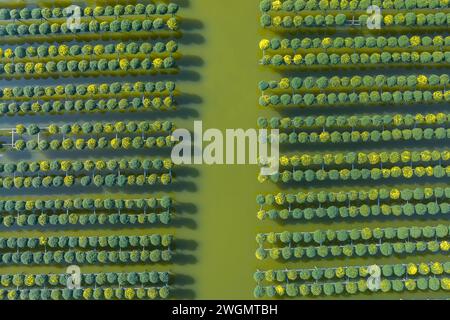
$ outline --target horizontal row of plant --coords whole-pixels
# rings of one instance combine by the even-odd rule
[[[393,9],[399,10],[426,9],[444,9],[449,7],[448,2],[440,0],[397,0],[393,1],[389,0],[353,0],[349,1],[329,0],[261,0],[259,7],[262,12],[279,11],[290,12],[313,11],[339,11],[344,10],[359,11],[366,11],[372,4],[386,10]]]
[[[59,198],[51,199],[23,200],[0,200],[0,213],[12,213],[35,212],[45,212],[92,211],[98,211],[102,212],[109,211],[121,212],[121,210],[126,211],[136,210],[140,211],[160,209],[169,209],[174,201],[170,197],[165,196],[161,198],[150,197],[148,198],[125,199],[121,198],[108,198],[100,199],[76,197],[78,198],[58,199]]]
[[[259,48],[264,51],[269,50],[273,51],[296,52],[311,49],[317,49],[329,51],[333,51],[337,49],[352,49],[353,53],[357,49],[361,49],[360,51],[375,49],[389,49],[396,50],[408,48],[416,50],[429,47],[441,48],[450,45],[450,36],[437,35],[432,37],[415,35],[413,36],[402,35],[397,37],[393,36],[388,37],[380,36],[333,37],[319,37],[311,38],[307,37],[301,38],[282,38],[262,39],[259,43]]]
[[[80,287],[88,286],[105,287],[116,286],[125,287],[129,286],[164,285],[169,284],[171,276],[169,272],[164,272],[151,271],[147,272],[112,272],[80,273]],[[70,275],[66,273],[35,274],[25,273],[15,273],[13,274],[2,274],[0,277],[0,284],[2,288],[50,288],[67,287],[67,284],[70,279]]]
[[[312,154],[304,153],[288,156],[284,155],[280,157],[279,162],[281,167],[290,167],[294,168],[301,167],[305,168],[312,167],[316,167],[350,165],[357,165],[372,166],[381,164],[385,165],[393,165],[399,163],[409,164],[435,162],[441,162],[450,160],[450,150],[431,150],[413,151],[405,150],[403,151],[394,151],[350,152],[344,153],[340,152],[336,153],[316,153]]]
[[[69,138],[61,139],[54,139],[50,141],[43,139],[31,139],[26,141],[21,139],[15,141],[13,147],[14,150],[21,151],[29,151],[38,150],[43,151],[50,150],[54,151],[61,150],[82,150],[111,149],[116,150],[123,149],[128,150],[133,149],[137,150],[142,149],[146,149],[170,147],[174,145],[174,143],[171,136],[147,137],[135,136],[137,137],[127,137],[109,138],[105,137],[84,139],[83,138],[73,139]]]
[[[0,173],[8,174],[12,174],[16,173],[21,174],[41,172],[56,172],[60,171],[69,173],[90,172],[97,172],[110,171],[112,172],[134,170],[143,170],[148,171],[152,170],[161,172],[162,171],[168,171],[172,169],[174,164],[170,158],[165,159],[159,158],[150,159],[130,158],[122,158],[119,160],[86,160],[82,161],[76,160],[49,160],[33,161],[31,162],[22,160],[18,162],[6,162],[0,163]]]
[[[307,269],[308,268],[294,269],[257,271],[254,275],[255,281],[259,283],[281,283],[297,281],[298,282],[310,282],[314,281],[323,282],[331,280],[348,279],[357,279],[370,277],[369,271],[370,265],[350,266],[331,267]],[[405,277],[436,276],[446,275],[450,274],[450,262],[428,262],[414,263],[385,264],[376,266],[380,269],[380,277],[386,278],[399,277]]]
[[[448,74],[428,74],[392,75],[392,76],[381,74],[372,76],[372,75],[345,77],[335,76],[329,77],[325,76],[317,77],[309,76],[302,78],[298,77],[290,78],[283,78],[279,81],[261,81],[258,88],[262,91],[271,90],[269,91],[281,90],[285,91],[308,90],[321,90],[323,94],[323,90],[343,91],[359,89],[366,90],[372,87],[377,87],[382,91],[392,91],[392,88],[412,89],[418,86],[422,88],[447,86],[450,82]]]
[[[60,227],[65,226],[72,226],[76,227],[85,226],[119,226],[130,227],[134,225],[146,225],[161,224],[166,225],[170,223],[172,219],[172,214],[168,211],[164,212],[158,213],[139,213],[135,214],[122,212],[118,213],[65,213],[61,214],[31,213],[8,215],[0,216],[0,222],[5,228],[16,227],[47,227],[56,226]]]
[[[104,288],[96,286],[82,289],[55,288],[51,289],[47,288],[18,289],[0,289],[0,300],[126,300],[142,300],[165,299],[169,297],[170,293],[170,287],[166,285],[159,287],[152,287],[144,286],[135,288],[133,287],[108,287]]]
[[[70,175],[44,175],[40,174],[33,176],[6,176],[0,177],[0,188],[9,189],[15,188],[16,189],[38,188],[61,187],[74,187],[79,186],[86,187],[90,186],[101,187],[119,187],[142,186],[151,186],[158,184],[167,185],[171,183],[173,178],[171,173],[167,173],[159,174],[153,173],[151,174],[104,174],[82,175],[78,176]]]
[[[96,96],[109,95],[107,97],[125,95],[130,95],[141,96],[145,94],[162,94],[166,93],[171,94],[175,92],[175,83],[171,81],[159,81],[155,82],[145,81],[138,81],[136,82],[123,82],[101,83],[72,84],[48,86],[34,85],[7,87],[0,88],[0,97],[4,100],[17,100],[18,98],[44,100],[59,98],[80,97],[87,97],[91,99]]]
[[[126,5],[118,4],[113,6],[109,5],[105,6],[86,6],[80,7],[80,17],[106,17],[108,16],[115,17],[127,15],[142,15],[146,16],[155,15],[172,15],[177,13],[179,8],[178,4],[172,3],[160,3],[156,4],[152,3],[145,4],[139,3],[135,5],[131,4]],[[73,15],[73,11],[65,7],[53,6],[55,7],[38,7],[32,8],[28,7],[13,9],[0,8],[0,20],[20,20],[25,22],[30,19],[43,19],[47,20],[52,19],[66,18]]]
[[[387,204],[361,205],[350,205],[338,207],[337,206],[309,208],[279,209],[262,209],[257,212],[257,219],[262,220],[267,219],[276,221],[281,220],[285,221],[296,220],[309,221],[317,219],[332,219],[373,218],[390,216],[393,217],[408,217],[417,216],[415,217],[446,215],[450,212],[450,202],[444,202],[440,203],[433,201],[434,202],[412,204],[407,202],[401,205],[394,204],[392,205]]]
[[[162,31],[170,32],[177,31],[179,27],[178,19],[174,17],[167,19],[160,18],[150,19],[142,16],[143,19],[131,19],[118,17],[110,21],[101,21],[93,19],[88,22],[83,20],[80,24],[78,28],[73,28],[65,22],[60,23],[42,20],[29,24],[25,24],[21,22],[14,22],[6,24],[0,24],[0,36],[4,37],[11,36],[20,36],[22,41],[33,42],[40,36],[45,36],[47,41],[49,36],[80,35],[85,34],[92,38],[92,33],[97,33],[101,36],[111,36],[118,33],[122,33],[131,32],[135,33],[140,32],[153,32],[156,34]]]
[[[450,138],[450,129],[446,129],[445,127],[440,127],[438,128],[423,128],[383,130],[359,131],[355,130],[338,132],[338,131],[329,132],[331,131],[315,132],[293,132],[289,134],[283,132],[273,138],[279,140],[280,144],[292,144],[323,143],[331,143],[335,144],[342,143],[375,142],[402,141],[441,140]],[[272,133],[267,140],[272,139]]]
[[[171,121],[120,121],[111,123],[105,122],[94,122],[66,123],[62,125],[51,124],[47,127],[41,127],[36,124],[30,124],[26,126],[22,124],[17,124],[13,130],[15,134],[21,135],[28,135],[32,136],[43,132],[46,136],[59,135],[57,134],[70,135],[101,134],[129,134],[138,133],[142,134],[147,133],[170,132],[174,131],[174,123]]]
[[[115,264],[130,264],[134,263],[139,264],[146,264],[150,263],[167,262],[171,261],[173,253],[170,249],[166,249],[162,250],[158,249],[149,250],[145,249],[126,250],[122,249],[110,250],[103,250],[69,249],[51,251],[47,249],[38,251],[34,249],[31,251],[20,251],[16,249],[10,252],[3,252],[0,254],[1,260],[0,264],[9,266],[14,265],[73,265],[71,264],[84,265]]]
[[[276,67],[321,66],[335,66],[344,67],[365,66],[372,67],[387,64],[398,64],[407,66],[417,64],[428,64],[432,65],[450,63],[450,51],[432,50],[434,51],[412,52],[396,52],[382,51],[368,54],[366,53],[346,53],[340,54],[323,52],[317,53],[308,53],[303,56],[300,54],[288,54],[284,55],[276,54],[265,54],[259,62],[263,65]]]
[[[377,181],[385,179],[409,179],[427,177],[433,177],[439,179],[450,178],[450,166],[431,165],[429,166],[394,166],[390,168],[385,168],[342,169],[338,170],[336,169],[326,170],[322,169],[314,170],[310,169],[304,170],[285,170],[274,174],[269,177],[262,175],[259,176],[259,181],[264,182],[269,179],[275,183],[295,183],[319,181]]]
[[[281,232],[261,233],[257,235],[256,239],[259,245],[269,244],[273,245],[286,244],[315,244],[320,245],[345,243],[349,242],[356,243],[372,240],[379,240],[383,241],[388,240],[401,240],[407,241],[412,240],[447,239],[449,235],[449,225],[441,225],[433,226],[417,227],[419,226],[405,227],[368,228],[345,230],[318,230],[310,232],[291,232],[287,231]]]
[[[333,106],[337,104],[341,105],[358,104],[401,104],[424,103],[438,103],[450,101],[450,91],[439,90],[437,91],[423,91],[419,90],[395,91],[394,92],[374,90],[374,91],[356,93],[356,92],[349,93],[345,92],[333,93],[320,93],[316,94],[312,93],[298,94],[264,94],[260,96],[259,101],[260,106],[267,107],[267,106],[278,107],[294,107],[317,106]]]
[[[260,18],[260,25],[265,28],[272,28],[289,30],[306,27],[349,28],[353,28],[357,27],[362,28],[366,27],[369,16],[365,13],[348,14],[338,13],[305,15],[296,15],[284,14],[273,16],[264,12]],[[381,23],[381,28],[398,27],[416,28],[420,31],[422,27],[447,27],[450,20],[450,14],[443,11],[442,12],[424,13],[406,12],[408,13],[401,12],[394,14],[388,14],[383,16]]]
[[[422,125],[434,125],[432,124],[444,125],[450,121],[450,114],[439,112],[437,113],[421,113],[411,114],[407,113],[362,115],[353,115],[349,116],[345,115],[331,115],[327,116],[323,115],[313,116],[297,116],[292,118],[288,117],[281,118],[276,116],[269,119],[262,117],[258,118],[257,123],[259,128],[265,128],[286,130],[329,128],[393,128],[416,127]]]
[[[178,49],[178,42],[171,40],[167,42],[158,41],[154,43],[148,42],[120,42],[94,45],[88,44],[81,46],[77,44],[71,45],[62,44],[52,45],[48,45],[44,44],[37,46],[20,45],[13,48],[0,48],[0,61],[5,62],[13,59],[16,62],[38,59],[41,61],[56,60],[54,61],[65,60],[72,58],[86,58],[86,56],[94,58],[101,58],[122,56],[145,55],[170,53],[175,53]]]
[[[115,99],[117,98],[95,100],[91,99],[85,100],[60,100],[40,102],[39,101],[18,103],[14,102],[8,103],[0,103],[0,115],[24,115],[47,114],[77,113],[118,112],[124,112],[172,110],[175,106],[175,102],[172,96],[160,97],[136,97],[132,99]]]
[[[85,249],[92,248],[113,249],[120,248],[124,249],[131,248],[139,248],[139,249],[151,247],[170,247],[173,239],[173,236],[169,234],[148,234],[144,235],[134,235],[130,236],[126,235],[96,236],[52,236],[30,237],[0,237],[0,249],[28,249],[51,248],[68,249],[81,248]]]
[[[255,288],[254,293],[255,297],[259,298],[266,297],[312,297],[344,295],[355,295],[365,293],[370,293],[374,294],[378,292],[383,293],[387,293],[392,292],[396,293],[411,292],[425,292],[442,290],[446,291],[450,291],[450,278],[446,277],[439,277],[429,276],[427,277],[420,277],[416,279],[384,279],[380,281],[380,289],[373,291],[368,288],[367,279],[362,279],[358,281],[352,281],[344,280],[324,283],[320,282],[309,283],[300,285],[292,283],[269,286],[263,286],[259,285]]]
[[[306,246],[294,246],[290,245],[282,247],[273,247],[269,249],[261,247],[257,249],[256,254],[257,259],[262,260],[269,258],[273,260],[289,261],[290,260],[308,260],[332,258],[369,257],[390,257],[397,256],[435,254],[447,254],[450,249],[450,243],[446,240],[435,240],[423,241],[419,240],[407,241],[397,241],[399,240],[387,241],[372,240],[365,243],[361,243],[355,244],[351,243],[340,245],[324,245],[318,246],[314,245]]]
[[[285,193],[269,194],[265,195],[259,194],[256,199],[257,204],[261,206],[277,206],[288,207],[301,205],[302,206],[309,206],[320,207],[324,204],[342,204],[351,205],[356,203],[361,204],[366,204],[370,203],[378,205],[392,203],[396,203],[400,200],[403,202],[413,202],[426,200],[431,201],[450,199],[450,188],[437,186],[431,187],[419,186],[421,187],[410,188],[406,187],[400,188],[379,187],[375,188],[364,188],[335,191],[327,191],[323,190],[317,191],[301,191],[297,193]]]
[[[115,72],[133,71],[137,72],[152,71],[168,69],[173,69],[176,65],[173,57],[168,57],[164,58],[157,58],[153,59],[149,58],[137,58],[129,59],[125,58],[90,60],[73,60],[65,61],[31,62],[21,63],[23,62],[0,64],[0,76],[42,75],[52,74],[53,75],[69,76],[73,73],[96,72],[97,75],[102,72],[108,73]]]

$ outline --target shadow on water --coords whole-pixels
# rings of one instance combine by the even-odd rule
[[[181,166],[183,167],[177,167],[174,171],[177,177],[197,177],[199,176],[199,172],[198,169],[191,167]]]
[[[174,241],[174,245],[177,251],[181,250],[182,251],[195,251],[198,247],[198,245],[196,241],[184,239],[175,239]]]
[[[178,38],[178,43],[182,45],[199,45],[204,43],[205,42],[205,38],[200,34],[196,33],[185,33],[179,40]]]
[[[180,202],[175,202],[173,205],[173,206],[175,210],[178,214],[191,214],[189,215],[196,214],[198,211],[198,209],[196,205],[192,203]]]
[[[169,226],[172,226],[178,228],[187,228],[193,230],[197,229],[198,226],[195,220],[189,218],[183,217],[179,217],[179,216],[175,218],[174,219]]]
[[[173,279],[170,284],[171,286],[171,295],[177,299],[195,299],[196,295],[194,290],[190,289],[194,284],[195,286],[195,279],[192,277],[188,275],[175,273],[172,278]]]
[[[179,60],[178,65],[181,67],[190,67],[194,66],[196,67],[205,65],[204,64],[204,60],[201,58],[197,56],[191,55],[188,55],[184,56]]]
[[[180,26],[181,30],[186,31],[199,30],[204,28],[204,24],[201,20],[189,18],[183,18],[181,21]],[[188,34],[183,33],[182,38],[186,37]]]
[[[178,252],[173,256],[172,261],[174,264],[183,265],[189,265],[197,263],[198,260],[197,259],[194,255],[191,254],[179,253]]]
[[[66,158],[75,160],[76,159],[81,159],[88,158],[93,156],[97,159],[105,158],[112,159],[119,157],[129,156],[131,151],[134,157],[154,157],[158,156],[163,157],[169,157],[170,155],[171,148],[163,147],[165,148],[156,148],[132,150],[117,150],[109,149],[95,150],[95,153],[88,149],[82,150],[66,150],[50,151],[38,152],[44,154],[48,157],[52,159],[62,159]],[[12,153],[12,155],[22,158],[31,156],[31,152],[30,154],[29,151],[25,151],[18,153]]]
[[[201,78],[200,74],[198,72],[191,70],[182,69],[179,74],[178,73],[177,79],[181,81],[199,81]]]

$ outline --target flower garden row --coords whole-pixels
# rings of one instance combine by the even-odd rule
[[[409,218],[407,217],[440,216],[446,217],[450,212],[450,202],[444,202],[440,203],[433,201],[426,203],[417,203],[417,204],[406,202],[402,204],[395,204],[391,205],[387,204],[361,205],[334,206],[326,207],[297,208],[291,209],[262,209],[258,211],[257,216],[258,220],[263,220],[267,219],[277,221],[309,221],[319,219],[326,219],[330,220],[341,219],[366,218],[398,217]]]
[[[263,28],[274,28],[288,31],[300,28],[324,27],[331,28],[362,28],[366,27],[369,16],[364,12],[353,13],[350,12],[346,14],[342,13],[319,14],[297,15],[293,16],[289,14],[282,14],[273,16],[264,12],[260,18],[260,23]],[[434,10],[430,13],[403,12],[384,15],[381,22],[381,27],[385,29],[399,27],[405,27],[412,28],[423,31],[422,27],[447,27],[450,21],[450,14],[445,9],[436,13],[439,10]]]
[[[149,250],[140,248],[133,250],[125,250],[121,248],[113,250],[98,250],[74,249],[66,248],[68,249],[50,251],[46,249],[44,250],[22,251],[20,253],[18,249],[11,250],[11,252],[4,252],[0,254],[1,260],[0,264],[5,265],[70,265],[74,264],[81,265],[95,265],[102,264],[106,265],[113,264],[134,264],[168,262],[172,260],[172,251],[169,249],[153,249]]]
[[[281,167],[294,168],[301,167],[305,168],[314,167],[331,167],[345,165],[351,165],[352,169],[356,165],[371,165],[373,166],[383,164],[383,168],[387,165],[393,165],[398,163],[413,164],[419,163],[424,164],[432,161],[441,163],[450,160],[450,150],[445,150],[441,151],[437,150],[412,151],[406,150],[401,152],[397,151],[368,152],[326,153],[318,153],[312,154],[304,153],[297,155],[287,156],[285,155],[281,156],[279,162]]]
[[[409,91],[411,90],[390,92],[388,91],[381,92],[378,90],[374,91],[355,93],[356,92],[349,93],[345,92],[333,93],[321,93],[315,94],[311,93],[299,94],[284,94],[280,95],[276,94],[263,94],[259,99],[259,104],[264,107],[270,106],[275,107],[291,107],[322,106],[346,105],[355,104],[399,104],[428,103],[438,103],[450,101],[450,91],[438,90],[440,91],[423,91],[419,90]]]
[[[356,203],[361,204],[366,204],[371,203],[376,205],[380,205],[390,203],[397,203],[400,199],[404,202],[413,202],[426,200],[433,201],[450,199],[450,188],[446,187],[425,187],[422,186],[414,188],[371,188],[367,189],[363,188],[345,190],[337,192],[333,191],[314,191],[306,192],[302,191],[297,193],[283,193],[262,195],[258,195],[256,201],[259,206],[281,206],[285,207],[296,206],[312,206],[320,207],[324,204],[342,204],[351,205]]]
[[[31,139],[26,141],[21,139],[15,141],[12,147],[14,150],[21,151],[26,151],[40,150],[42,151],[51,150],[55,151],[60,150],[85,150],[108,149],[117,150],[121,149],[128,150],[132,149],[136,150],[143,149],[164,148],[173,146],[172,136],[145,137],[137,136],[135,137],[124,137],[112,138],[104,137],[84,139],[83,138],[73,139],[68,138],[62,139],[54,139],[50,141],[43,139]]]
[[[258,284],[254,292],[255,296],[259,298],[265,296],[271,297],[278,296],[296,297],[301,296],[320,296],[349,295],[367,292],[380,292],[427,291],[450,290],[449,263],[431,262],[423,263],[393,264],[378,265],[381,271],[379,288],[369,289],[367,285],[370,275],[368,271],[371,266],[367,265],[361,266],[352,266],[325,268],[256,271],[254,278]]]
[[[54,214],[40,213],[5,215],[0,217],[0,222],[5,228],[16,227],[31,227],[72,226],[78,228],[82,226],[123,226],[128,228],[134,225],[138,226],[159,224],[162,225],[168,225],[172,220],[172,214],[168,211],[158,213],[154,212],[150,213],[99,213],[68,213]]]
[[[344,243],[348,242],[357,243],[372,240],[393,240],[446,239],[449,235],[449,225],[445,225],[441,224],[436,226],[416,227],[404,227],[370,228],[343,230],[318,230],[310,232],[290,232],[286,231],[278,233],[273,232],[265,234],[261,233],[257,235],[256,240],[260,245],[269,244],[273,245],[284,244],[314,244],[319,245]]]
[[[346,266],[325,268],[276,270],[258,271],[254,274],[254,279],[260,283],[282,283],[294,281],[302,282],[335,280],[344,279],[353,279],[368,278],[370,275],[368,271],[370,265],[364,265],[360,266]],[[388,278],[393,277],[402,277],[406,276],[411,278],[423,276],[438,276],[450,274],[450,262],[422,262],[420,263],[412,263],[386,264],[378,266],[381,272],[380,276]]]
[[[448,1],[436,0],[398,0],[394,1],[384,0],[355,0],[349,1],[327,0],[326,1],[320,0],[261,0],[259,7],[262,12],[279,11],[290,12],[313,11],[317,10],[319,11],[346,10],[357,11],[355,10],[366,11],[371,5],[375,5],[383,9],[389,10],[390,9],[402,10],[407,9],[441,9],[449,8]]]
[[[35,124],[30,124],[26,126],[22,124],[17,124],[14,130],[14,133],[20,135],[28,135],[32,136],[43,132],[46,135],[51,136],[59,134],[70,135],[101,134],[120,134],[125,133],[129,134],[138,133],[144,134],[145,133],[151,133],[172,132],[174,129],[174,123],[170,121],[138,121],[140,122],[132,121],[121,122],[123,121],[118,121],[113,123],[97,122],[89,122],[58,125],[52,124],[50,126],[42,128]]]
[[[372,53],[346,53],[340,54],[323,52],[317,53],[308,53],[304,55],[298,54],[288,54],[284,55],[278,54],[265,54],[260,61],[260,64],[276,67],[306,67],[315,66],[362,67],[360,66],[374,67],[386,64],[397,64],[407,66],[417,64],[442,65],[450,62],[450,51],[444,50],[438,50],[418,52],[414,51],[413,52],[405,51],[393,52],[382,50],[383,51]]]
[[[288,78],[283,78],[279,81],[261,81],[258,88],[263,92],[267,90],[272,91],[281,90],[290,92],[300,90],[313,90],[352,91],[356,89],[366,90],[371,87],[377,87],[383,91],[390,91],[394,88],[400,87],[403,89],[414,89],[418,87],[422,88],[437,87],[443,87],[448,85],[450,81],[448,74],[428,74],[394,75],[391,76],[382,74],[379,74],[374,76],[370,75],[361,76],[357,75],[350,77],[341,77],[337,76],[327,77],[326,76],[316,77],[309,76],[302,78],[298,77]]]
[[[68,289],[67,285],[69,278],[69,274],[23,274],[19,273],[11,274],[3,274],[0,278],[0,295],[1,299],[21,299],[25,300],[29,299],[34,300],[44,299],[59,300],[84,299],[118,299],[122,298],[131,299],[146,299],[167,298],[170,291],[169,283],[171,279],[170,273],[166,272],[161,272],[151,271],[149,272],[110,272],[88,273],[81,274],[80,281],[80,289]]]
[[[280,144],[304,144],[327,143],[335,144],[342,143],[375,142],[402,141],[442,140],[450,138],[450,130],[444,126],[437,128],[424,128],[383,130],[359,131],[355,130],[351,131],[344,131],[340,132],[336,131],[330,132],[331,131],[313,132],[293,132],[289,134],[285,133],[280,133],[278,137]],[[271,139],[272,135],[269,135],[268,140]]]
[[[27,101],[19,104],[15,102],[7,103],[0,103],[0,115],[7,115],[11,116],[16,115],[53,114],[70,113],[122,112],[151,111],[172,110],[176,106],[172,96],[161,97],[136,97],[132,99],[115,99],[117,98],[95,100],[91,99],[85,100],[61,100],[41,102],[35,102],[31,103]]]
[[[71,29],[66,22],[61,23],[55,22],[39,21],[28,25],[20,22],[14,22],[4,25],[0,23],[0,36],[5,37],[2,41],[7,41],[7,36],[21,36],[21,41],[33,42],[40,36],[46,36],[45,40],[48,41],[47,36],[82,35],[87,35],[92,38],[92,33],[98,33],[101,37],[112,36],[118,33],[146,33],[151,32],[157,35],[162,31],[170,32],[177,31],[179,27],[178,19],[174,17],[164,20],[163,18],[145,19],[144,14],[141,19],[116,18],[110,22],[106,21],[91,20],[88,22],[80,22],[80,28]]]
[[[161,272],[152,271],[148,272],[131,272],[127,273],[119,272],[114,272],[84,273],[80,275],[80,286],[90,286],[94,285],[100,287],[116,286],[157,285],[165,285],[169,284],[170,278],[170,274],[167,272]],[[60,274],[26,274],[16,273],[14,274],[4,274],[0,276],[0,284],[2,288],[11,288],[18,287],[26,289],[27,288],[55,288],[66,287],[67,283],[69,279],[69,275],[64,273]]]
[[[400,113],[392,114],[355,115],[341,115],[337,116],[333,115],[326,116],[322,115],[316,116],[305,116],[307,117],[297,116],[292,118],[286,117],[273,117],[269,119],[262,117],[258,118],[257,123],[259,128],[289,130],[303,129],[332,128],[397,128],[416,127],[422,125],[444,125],[450,123],[450,115],[442,112],[430,113],[402,114]]]
[[[145,286],[137,288],[129,287],[109,287],[105,288],[97,287],[89,287],[82,289],[60,289],[62,288],[50,289],[46,288],[42,289],[37,288],[29,289],[0,289],[0,299],[3,300],[142,300],[165,299],[169,297],[170,289],[168,286],[158,287],[152,287]]]
[[[330,51],[341,49],[361,49],[361,51],[373,49],[392,49],[398,50],[408,48],[416,50],[432,47],[439,48],[450,45],[450,36],[437,35],[432,37],[428,36],[410,36],[402,35],[397,37],[393,36],[389,37],[381,36],[376,37],[372,36],[340,37],[323,37],[310,38],[306,37],[302,38],[282,38],[262,39],[259,44],[260,49],[264,52],[268,50],[272,51],[295,52],[310,49],[318,49]]]
[[[7,189],[39,188],[60,187],[75,187],[80,186],[85,187],[89,186],[102,187],[119,187],[142,186],[152,186],[158,184],[167,185],[171,183],[173,178],[171,173],[155,174],[157,173],[147,174],[98,174],[74,176],[75,175],[43,175],[39,173],[39,174],[32,176],[6,176],[0,177],[0,188]]]
[[[394,166],[390,168],[385,168],[342,169],[338,170],[336,169],[326,170],[322,169],[314,170],[310,169],[304,170],[285,170],[272,175],[268,178],[267,176],[259,176],[260,183],[269,180],[276,183],[297,183],[319,181],[338,181],[342,182],[347,181],[376,181],[388,179],[409,179],[427,177],[433,177],[439,179],[450,178],[450,165],[446,166],[436,165],[431,165],[427,166]]]
[[[97,75],[103,72],[107,74],[128,71],[141,72],[174,69],[176,64],[173,57],[168,57],[164,58],[157,58],[153,59],[149,58],[137,58],[129,59],[125,58],[90,60],[75,60],[63,61],[65,60],[42,62],[31,62],[21,63],[23,62],[0,64],[0,77],[19,76],[27,75],[46,76],[50,75],[57,76],[69,76],[73,73],[95,72]]]
[[[85,160],[81,161],[73,160],[45,160],[29,162],[25,161],[13,162],[6,162],[0,163],[0,173],[5,174],[13,174],[17,173],[21,174],[41,172],[58,172],[60,171],[68,173],[91,172],[99,172],[108,171],[112,172],[123,171],[143,170],[148,171],[152,170],[157,172],[170,171],[174,165],[171,159],[163,159],[159,158],[149,159],[133,158],[127,159],[123,158],[119,160],[112,159],[107,161],[103,160]]]
[[[141,96],[147,94],[173,94],[175,90],[175,83],[171,81],[159,81],[155,82],[147,81],[138,81],[136,82],[123,82],[103,83],[69,84],[65,85],[45,86],[36,85],[34,86],[24,86],[6,87],[0,88],[0,98],[3,100],[9,100],[28,99],[45,100],[59,98],[66,98],[87,97],[91,99],[97,96],[101,96],[108,95],[108,97],[114,96],[127,95]]]
[[[362,257],[392,257],[397,256],[433,254],[448,254],[450,247],[448,240],[435,240],[423,241],[419,240],[407,241],[401,241],[397,240],[380,242],[379,240],[372,240],[365,243],[336,245],[325,245],[317,246],[313,245],[307,246],[294,246],[290,245],[282,247],[273,247],[269,249],[261,247],[257,249],[256,254],[257,259],[262,260],[269,258],[273,260],[288,261],[323,259]]]
[[[178,51],[178,42],[171,40],[166,42],[143,42],[139,43],[133,42],[123,42],[92,45],[88,44],[81,46],[76,44],[74,45],[59,44],[55,45],[47,45],[43,44],[38,46],[28,46],[20,45],[13,48],[0,48],[0,61],[5,62],[12,60],[16,62],[26,61],[36,59],[40,61],[49,60],[45,58],[50,58],[57,61],[62,60],[66,60],[69,58],[85,58],[89,56],[97,58],[106,58],[115,57],[118,55],[123,55],[128,57],[136,55],[138,56],[156,54],[160,55],[165,53],[172,54]]]
[[[261,260],[268,258],[275,260],[298,260],[323,258],[380,256],[389,257],[395,255],[406,254],[410,255],[424,253],[447,253],[450,249],[450,244],[448,240],[449,230],[447,225],[437,225],[439,226],[384,228],[369,228],[346,230],[318,230],[314,232],[289,232],[262,234],[257,234],[257,241],[260,246],[256,252],[256,257]],[[272,244],[270,248],[264,247],[266,243]]]
[[[128,15],[143,15],[147,16],[154,15],[173,15],[177,13],[179,9],[178,5],[174,3],[160,3],[156,4],[152,3],[144,4],[140,3],[135,5],[131,4],[125,6],[120,4],[113,6],[90,6],[80,7],[80,15],[83,17],[105,17],[109,16],[114,17]],[[51,8],[44,7],[42,8],[37,7],[33,8],[26,7],[18,9],[0,9],[0,20],[20,20],[25,22],[30,19],[41,19],[43,18],[47,20],[51,19],[66,18],[71,16],[74,13],[64,7],[55,6]]]
[[[115,236],[117,235],[107,236],[69,236],[15,237],[0,237],[0,249],[40,249],[51,248],[68,249],[81,248],[85,249],[89,248],[93,249],[97,248],[108,249],[113,249],[120,248],[124,249],[131,248],[164,247],[170,247],[173,239],[172,235],[166,234],[153,234],[149,235],[135,235],[129,236],[125,235]]]
[[[170,209],[173,201],[170,197],[166,196],[160,199],[156,198],[122,199],[118,198],[95,199],[89,198],[51,199],[27,200],[0,200],[0,213],[47,212],[89,211],[98,212],[112,211],[116,212],[136,210],[140,211],[165,209],[166,210]]]

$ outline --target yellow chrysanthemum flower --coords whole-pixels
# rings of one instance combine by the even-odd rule
[[[282,2],[278,0],[276,0],[272,2],[272,10],[277,11],[281,10],[282,6]]]
[[[266,39],[262,39],[259,43],[259,47],[261,50],[265,50],[269,48],[270,46],[270,41]]]
[[[421,40],[420,36],[413,36],[410,38],[410,42],[411,46],[415,47],[420,45],[421,44]]]
[[[418,84],[421,85],[426,85],[428,82],[428,78],[424,75],[419,75],[417,78]]]

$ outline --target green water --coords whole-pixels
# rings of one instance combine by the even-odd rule
[[[169,269],[175,274],[175,297],[205,299],[253,299],[253,273],[258,269],[280,268],[285,265],[277,262],[258,261],[254,254],[257,247],[255,237],[258,232],[289,230],[314,230],[320,228],[340,229],[360,226],[413,225],[426,225],[426,221],[397,220],[347,223],[279,225],[273,222],[258,222],[256,218],[257,207],[255,200],[256,194],[274,192],[278,188],[270,183],[260,184],[257,180],[258,167],[250,165],[216,165],[212,166],[191,166],[185,170],[190,176],[181,177],[180,190],[172,193],[178,204],[178,221],[174,227],[157,229],[153,228],[101,229],[58,231],[50,232],[54,234],[79,235],[140,234],[151,232],[170,232],[174,234],[179,257],[171,264],[155,268],[160,270]],[[184,34],[180,51],[184,56],[177,86],[184,96],[181,100],[180,110],[188,116],[176,120],[178,126],[191,128],[194,120],[202,119],[204,128],[255,128],[257,116],[269,116],[271,112],[258,106],[259,91],[256,84],[263,79],[278,79],[279,75],[258,65],[260,54],[258,44],[261,37],[269,37],[268,32],[260,29],[259,22],[258,0],[181,0],[182,8],[178,14],[183,17]],[[317,261],[288,263],[288,267],[336,266],[350,264],[372,263],[371,259],[331,260]],[[155,269],[150,266],[92,266],[83,268],[82,272]],[[377,263],[401,261],[415,261],[444,260],[445,256],[431,256],[379,259]],[[415,295],[408,294],[371,295],[372,298],[441,297],[443,292]],[[20,267],[20,271],[47,272],[63,271],[58,267]],[[20,231],[21,235],[41,235],[41,231]],[[19,272],[19,267],[1,268],[1,272]],[[3,231],[2,236],[16,235],[20,232]],[[134,197],[128,191],[125,196]],[[368,298],[362,295],[355,298]]]

